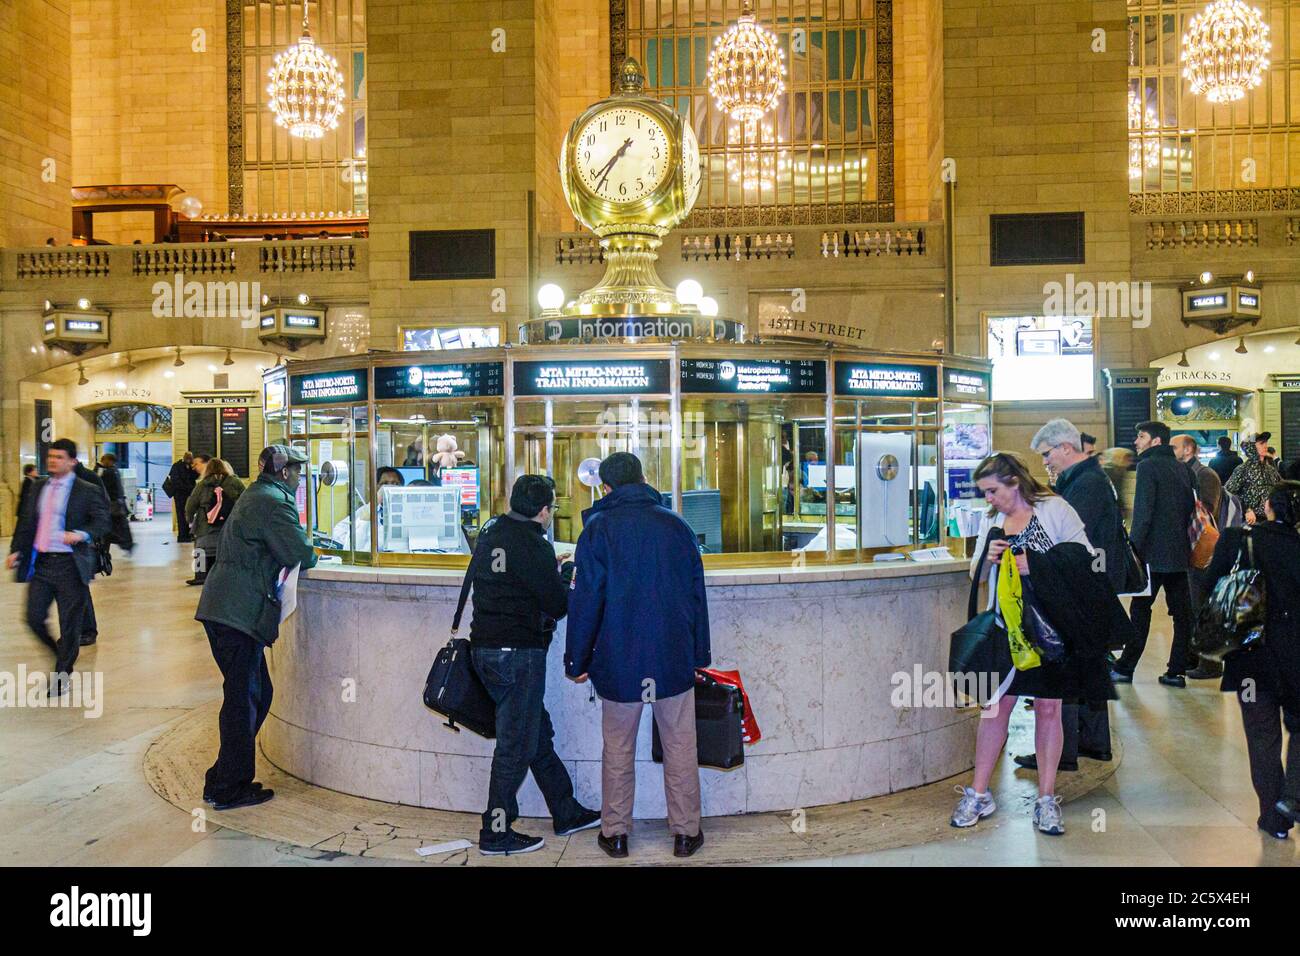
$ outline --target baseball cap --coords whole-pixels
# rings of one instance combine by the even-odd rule
[[[1266,443],[1271,440],[1271,432],[1265,431],[1257,434],[1254,440],[1256,442],[1264,442]]]
[[[277,472],[286,467],[294,464],[301,465],[307,462],[308,458],[305,452],[295,447],[282,444],[273,444],[263,449],[259,456],[259,469],[263,471],[273,471]]]

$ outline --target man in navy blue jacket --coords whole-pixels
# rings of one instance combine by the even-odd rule
[[[708,615],[702,563],[695,535],[682,517],[662,505],[660,494],[646,483],[639,458],[621,451],[603,460],[599,472],[605,494],[583,516],[584,526],[575,554],[576,570],[569,605],[565,662],[567,676],[582,684],[589,676],[602,700],[603,761],[602,782],[602,830],[597,842],[610,856],[627,857],[635,790],[635,746],[643,705],[650,703],[662,742],[668,819],[676,856],[691,856],[703,843],[694,700],[695,669],[711,664]]]

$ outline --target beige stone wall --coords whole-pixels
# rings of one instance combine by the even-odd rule
[[[935,61],[942,58],[932,57],[929,43],[933,11],[929,0],[897,0],[894,4],[894,48],[895,68],[894,103],[896,220],[904,222],[928,221],[931,215],[930,174],[930,127],[936,102],[932,104],[929,79]]]
[[[70,0],[72,19],[71,77],[74,106],[72,121],[73,176],[76,185],[111,183],[175,183],[201,200],[208,213],[227,209],[225,4],[207,0]],[[151,238],[151,225],[139,218],[101,217],[95,224],[96,237],[117,242]],[[203,29],[205,52],[195,52],[195,30]]]
[[[943,154],[955,159],[957,179],[955,224],[958,352],[982,354],[981,314],[986,311],[1042,313],[1045,282],[1064,281],[1068,271],[1079,281],[1129,281],[1130,261],[1125,105],[1127,46],[1124,3],[1119,0],[1043,0],[1031,3],[943,0]],[[1071,266],[995,267],[989,266],[989,213],[1083,210],[1085,215],[1086,263]],[[1024,453],[1034,431],[1045,419],[1063,414],[1087,431],[1105,435],[1106,415],[1101,367],[1134,364],[1130,318],[1099,320],[1095,334],[1100,352],[1094,402],[1000,405],[996,415],[996,441],[1000,446]],[[1106,30],[1106,52],[1093,52],[1091,30]]]
[[[38,246],[51,236],[63,244],[70,237],[70,188],[73,178],[71,127],[72,88],[68,78],[70,39],[69,0],[15,0],[0,4],[0,246]]]

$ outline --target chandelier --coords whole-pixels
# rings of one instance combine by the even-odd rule
[[[316,46],[308,30],[307,7],[304,3],[303,32],[297,44],[278,54],[269,72],[270,82],[267,88],[270,109],[274,114],[278,125],[287,129],[290,135],[305,139],[321,139],[326,131],[336,129],[343,109],[344,79],[335,58]]]
[[[707,74],[709,90],[718,108],[737,120],[749,124],[754,123],[775,106],[785,87],[784,53],[779,47],[775,35],[758,24],[750,6],[749,0],[745,0],[740,18],[717,38],[709,55]]]
[[[1157,167],[1160,159],[1160,143],[1157,135],[1144,132],[1144,128],[1159,126],[1155,112],[1148,107],[1144,112],[1137,92],[1130,88],[1128,101],[1129,157],[1129,175],[1131,179],[1138,179],[1142,177],[1144,169]]]
[[[1268,54],[1272,46],[1268,39],[1269,29],[1258,9],[1250,8],[1241,0],[1216,0],[1204,10],[1192,18],[1183,41],[1182,59],[1184,63],[1183,77],[1188,80],[1192,94],[1205,93],[1211,103],[1228,103],[1244,98],[1247,92],[1261,84],[1263,71],[1269,67]]]

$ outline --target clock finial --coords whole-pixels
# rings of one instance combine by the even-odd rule
[[[619,72],[619,88],[622,93],[641,93],[644,86],[644,76],[638,61],[633,57],[627,56],[621,64]]]

